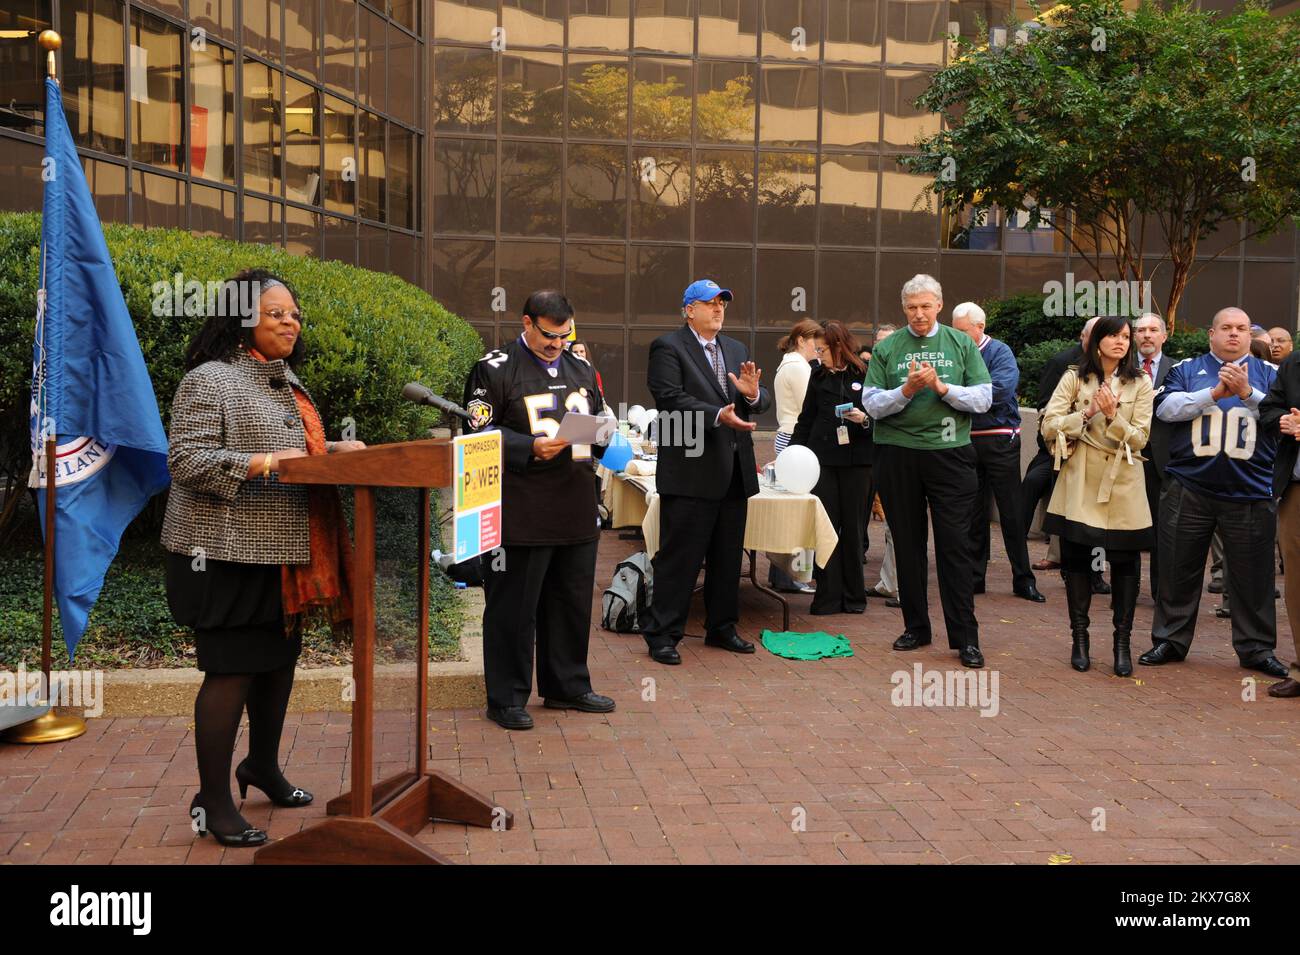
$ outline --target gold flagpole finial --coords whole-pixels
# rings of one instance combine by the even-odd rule
[[[62,41],[60,34],[53,30],[42,30],[37,39],[40,46],[47,51],[47,71],[50,78],[57,79],[55,51],[61,47]]]

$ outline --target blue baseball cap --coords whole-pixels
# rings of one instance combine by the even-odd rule
[[[724,301],[730,302],[734,299],[731,290],[721,288],[716,282],[710,279],[694,281],[684,292],[682,304],[683,308],[693,303],[701,301],[709,301],[720,295]]]

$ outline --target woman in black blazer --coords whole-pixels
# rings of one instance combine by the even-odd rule
[[[820,366],[813,370],[804,401],[790,444],[807,446],[817,454],[821,472],[813,493],[820,499],[840,539],[824,569],[815,567],[816,592],[811,605],[811,614],[863,613],[867,605],[861,544],[867,512],[867,492],[870,481],[871,440],[870,420],[860,406],[866,366],[858,355],[859,345],[845,326],[835,320],[824,323],[825,344]]]

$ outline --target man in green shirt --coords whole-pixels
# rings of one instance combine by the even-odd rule
[[[992,400],[991,378],[971,338],[938,322],[943,303],[941,285],[931,276],[918,274],[903,285],[901,300],[908,327],[888,337],[872,352],[861,403],[874,422],[876,454],[875,480],[895,543],[899,592],[906,630],[893,644],[895,650],[912,650],[932,643],[928,604],[927,507],[934,527],[936,560],[940,594],[950,648],[958,650],[964,667],[983,667],[973,596],[973,548],[969,530],[978,488],[975,453],[970,440],[970,414],[988,411]]]

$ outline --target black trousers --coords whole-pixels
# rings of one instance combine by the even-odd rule
[[[1028,525],[1023,523],[1023,512],[1020,463],[1021,440],[1019,435],[972,436],[972,445],[976,453],[979,485],[970,533],[975,544],[974,581],[983,585],[991,553],[989,501],[991,495],[996,500],[1004,545],[1013,573],[1013,588],[1018,591],[1037,583],[1030,565],[1026,537]]]
[[[970,538],[970,525],[978,486],[975,450],[969,446],[942,450],[918,450],[878,444],[874,472],[894,543],[900,599],[906,630],[923,639],[932,636],[928,606],[927,506],[933,526],[938,584],[950,648],[978,646],[978,624],[974,612],[973,587],[973,543]]]
[[[1158,520],[1161,490],[1163,482],[1152,460],[1146,460],[1144,464],[1146,490],[1150,512],[1154,522]],[[1149,557],[1150,581],[1150,590],[1153,600],[1158,600],[1160,535],[1159,528],[1157,527]]]
[[[1022,525],[1026,535],[1032,525],[1035,513],[1041,500],[1050,495],[1055,482],[1054,457],[1040,446],[1039,450],[1026,469],[1021,484],[1021,503]]]
[[[812,492],[818,497],[840,539],[823,569],[814,565],[813,573],[817,588],[810,609],[820,613],[861,612],[866,606],[863,549],[860,545],[867,512],[867,490],[870,483],[870,468],[866,466],[848,467],[822,466],[819,479]]]
[[[707,558],[704,587],[707,635],[723,636],[734,633],[738,617],[738,595],[744,533],[747,515],[747,497],[742,483],[740,462],[736,460],[728,492],[720,501],[680,495],[660,495],[660,544],[653,561],[654,587],[648,623],[641,631],[650,649],[676,645],[682,638],[697,577]]]
[[[526,706],[532,689],[533,649],[536,642],[538,692],[542,697],[571,699],[592,691],[587,661],[598,539],[587,543],[555,546],[506,546],[502,552],[489,552],[482,557],[486,606],[483,619],[485,682],[489,706]]]
[[[1276,514],[1272,501],[1223,501],[1197,493],[1170,477],[1161,493],[1159,513],[1159,543],[1163,556],[1152,634],[1154,642],[1169,641],[1186,657],[1192,643],[1210,541],[1217,527],[1223,541],[1226,591],[1230,600],[1232,643],[1243,666],[1255,665],[1273,654],[1276,648],[1276,609],[1274,597],[1273,551],[1276,535]]]

